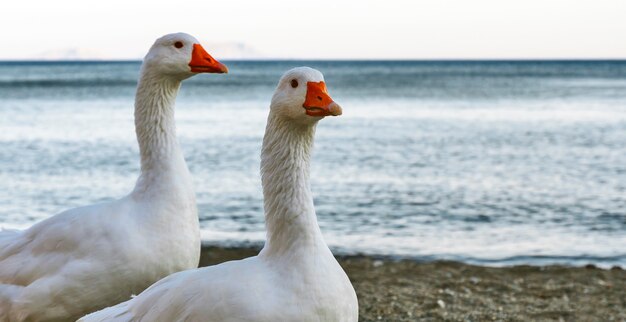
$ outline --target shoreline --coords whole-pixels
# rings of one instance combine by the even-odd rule
[[[437,254],[423,255],[414,256],[403,254],[389,254],[340,248],[329,246],[331,251],[336,258],[357,258],[366,257],[375,260],[389,261],[391,262],[406,261],[420,263],[443,262],[453,262],[482,267],[502,268],[518,266],[544,267],[549,266],[569,267],[574,268],[584,267],[604,269],[608,270],[613,269],[622,269],[626,270],[626,255],[610,256],[605,257],[588,255],[587,256],[547,255],[514,255],[509,257],[497,258],[489,258],[458,256],[441,256]],[[254,255],[259,252],[265,243],[262,241],[238,241],[228,240],[224,241],[206,240],[202,240],[201,245],[202,249],[230,250],[238,250],[243,251],[248,249],[250,254]]]
[[[500,267],[487,267],[448,261],[418,262],[404,259],[393,259],[380,256],[355,255],[345,256],[336,256],[354,285],[359,301],[360,321],[539,321],[626,321],[626,271],[618,267],[610,269],[601,269],[594,266],[574,267],[556,265],[542,266],[524,265]],[[203,245],[201,254],[200,267],[256,255],[261,247],[224,247]]]

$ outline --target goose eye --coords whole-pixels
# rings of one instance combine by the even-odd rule
[[[183,47],[183,43],[179,41],[175,42],[174,46],[177,48],[181,48]]]
[[[291,80],[291,86],[292,88],[296,88],[298,85],[298,81],[296,79],[292,79],[294,80]]]

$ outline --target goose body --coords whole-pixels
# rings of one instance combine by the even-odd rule
[[[135,105],[135,122],[141,157],[141,174],[133,191],[128,195],[115,201],[68,210],[38,223],[25,231],[0,231],[0,321],[71,321],[91,312],[123,301],[140,292],[156,281],[172,273],[197,267],[199,261],[200,243],[197,211],[192,181],[176,138],[174,119],[174,102],[182,80],[200,72],[225,72],[226,68],[207,54],[192,36],[180,33],[167,35],[158,39],[145,57],[137,89]]]
[[[261,167],[267,232],[266,244],[258,256],[199,269],[180,272],[164,278],[133,299],[84,317],[80,321],[323,321],[358,321],[358,305],[355,292],[349,280],[324,241],[318,225],[309,184],[309,167],[316,122],[324,116],[341,114],[341,108],[331,100],[326,90],[321,73],[313,69],[303,67],[290,70],[281,78],[273,98],[263,143]]]

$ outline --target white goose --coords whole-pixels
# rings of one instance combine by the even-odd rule
[[[273,97],[263,144],[261,168],[267,231],[267,242],[258,256],[204,268],[176,273],[160,281],[133,299],[84,317],[80,321],[277,321],[358,321],[358,306],[356,294],[348,278],[323,240],[317,221],[309,184],[309,165],[316,124],[324,116],[341,114],[341,109],[327,94],[322,74],[312,68],[302,67],[290,70],[281,79]]]
[[[165,35],[156,41],[144,59],[137,89],[135,105],[135,122],[141,157],[141,174],[134,189],[128,196],[111,202],[68,210],[45,220],[24,231],[4,231],[0,233],[0,321],[63,321],[74,320],[88,313],[120,302],[142,291],[151,284],[172,273],[197,267],[200,253],[200,239],[196,204],[192,181],[176,138],[174,118],[174,103],[182,80],[201,72],[226,73],[227,68],[212,58],[192,36],[181,33]]]

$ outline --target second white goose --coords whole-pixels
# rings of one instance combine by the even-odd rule
[[[267,233],[266,244],[258,256],[204,268],[177,273],[163,279],[131,300],[84,317],[80,321],[314,321],[358,321],[358,306],[356,294],[349,280],[324,241],[317,222],[309,181],[310,156],[317,122],[325,116],[341,114],[341,109],[328,95],[322,74],[314,69],[303,67],[290,70],[281,79],[273,96],[262,149],[261,166]]]

